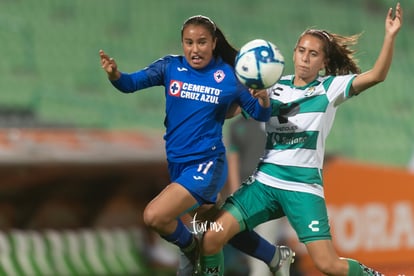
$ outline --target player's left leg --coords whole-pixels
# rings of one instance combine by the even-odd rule
[[[196,231],[193,226],[194,220],[196,218],[201,221],[205,222],[212,221],[217,214],[219,210],[216,204],[204,204],[189,213],[183,215],[181,219],[186,226],[189,231],[193,234],[194,238],[194,245],[180,251],[179,260],[176,276],[189,276],[196,275],[201,272],[200,253],[200,245],[202,237],[204,233]]]
[[[259,224],[271,219],[280,218],[283,214],[282,210],[277,207],[273,200],[269,195],[269,190],[274,190],[274,188],[258,183],[253,183],[248,185],[244,185],[235,193],[227,199],[222,211],[219,214],[215,221],[216,223],[221,225],[220,231],[208,231],[205,235],[203,241],[203,258],[208,258],[209,262],[208,267],[206,261],[201,262],[204,274],[209,276],[208,271],[215,271],[219,264],[218,259],[215,264],[211,261],[214,255],[218,253],[223,248],[224,244],[229,243],[241,251],[249,255],[257,258],[269,265],[274,261],[273,265],[279,269],[279,262],[283,264],[286,254],[279,254],[280,252],[275,245],[271,244],[256,233],[246,229],[252,229]],[[224,269],[217,270],[222,273]],[[268,207],[272,205],[274,209]]]
[[[201,260],[202,276],[215,275],[220,276],[224,275],[224,261],[223,248],[230,238],[240,231],[239,224],[237,220],[227,211],[220,211],[215,221],[220,226],[214,229],[210,228],[209,231],[205,232],[202,241],[202,253]]]

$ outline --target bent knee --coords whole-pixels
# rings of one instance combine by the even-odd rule
[[[147,206],[144,211],[143,214],[143,220],[146,226],[149,227],[153,229],[159,229],[164,225],[168,223],[167,219],[163,216],[154,208]]]
[[[339,275],[343,274],[347,272],[347,267],[345,263],[343,262],[338,258],[339,259],[324,259],[314,260],[315,265],[319,271],[326,275]]]

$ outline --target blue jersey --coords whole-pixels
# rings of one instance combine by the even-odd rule
[[[222,129],[228,108],[234,103],[238,103],[253,118],[262,121],[268,121],[270,114],[271,108],[262,108],[257,100],[252,97],[247,89],[236,78],[233,68],[220,58],[214,59],[203,69],[193,69],[183,56],[176,56],[170,55],[156,61],[142,70],[130,74],[122,73],[120,79],[111,82],[117,89],[125,93],[129,93],[153,86],[165,86],[166,116],[164,122],[166,129],[164,137],[166,144],[167,161],[180,163],[203,159],[225,152],[222,136]]]

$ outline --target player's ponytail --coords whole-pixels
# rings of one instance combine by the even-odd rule
[[[221,30],[217,27],[216,30],[216,36],[217,38],[216,47],[213,53],[215,57],[219,56],[227,63],[233,67],[235,66],[235,59],[237,55],[238,51],[228,42]]]
[[[223,33],[211,19],[205,16],[201,15],[197,15],[189,18],[185,21],[182,27],[181,32],[181,37],[183,37],[183,32],[186,26],[191,25],[202,25],[209,31],[213,38],[217,39],[216,43],[216,47],[213,52],[213,55],[215,58],[220,57],[224,60],[223,61],[234,67],[236,55],[237,55],[238,51],[228,42]]]

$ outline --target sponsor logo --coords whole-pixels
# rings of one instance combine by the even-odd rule
[[[278,96],[280,96],[280,93],[277,91],[282,91],[284,90],[280,87],[274,87],[276,88],[272,88],[272,90],[271,90],[273,94],[273,95]]]
[[[319,225],[319,221],[315,220],[313,220],[308,226],[311,230],[313,232],[319,232],[320,228],[315,226]]]
[[[168,94],[171,96],[187,99],[210,103],[219,104],[219,97],[223,90],[212,87],[201,85],[183,82],[175,80],[171,80],[169,85]]]
[[[214,266],[216,267],[206,267],[204,273],[208,275],[217,276],[215,275],[220,275],[219,272],[220,274],[220,270],[219,266]]]

